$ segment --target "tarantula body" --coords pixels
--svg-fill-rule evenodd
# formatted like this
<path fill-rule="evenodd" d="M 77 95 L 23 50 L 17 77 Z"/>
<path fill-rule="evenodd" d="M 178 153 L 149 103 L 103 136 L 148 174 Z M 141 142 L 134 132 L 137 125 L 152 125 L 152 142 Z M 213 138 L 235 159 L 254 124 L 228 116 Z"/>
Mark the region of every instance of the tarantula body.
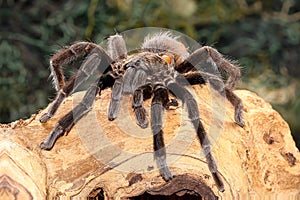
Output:
<path fill-rule="evenodd" d="M 193 52 L 189 53 L 186 46 L 169 32 L 162 32 L 150 37 L 146 37 L 139 52 L 128 55 L 125 42 L 122 36 L 117 34 L 108 38 L 107 50 L 93 43 L 87 42 L 78 42 L 60 51 L 51 58 L 50 67 L 55 86 L 58 91 L 56 98 L 50 105 L 47 112 L 43 114 L 39 121 L 46 123 L 55 113 L 64 98 L 72 94 L 75 89 L 92 75 L 97 70 L 101 72 L 100 76 L 87 90 L 81 102 L 57 122 L 54 128 L 40 146 L 43 150 L 50 150 L 54 145 L 57 139 L 70 130 L 77 121 L 90 110 L 97 94 L 107 88 L 112 88 L 111 99 L 108 108 L 108 120 L 114 120 L 118 115 L 122 96 L 126 94 L 132 95 L 132 107 L 137 123 L 142 129 L 149 126 L 146 110 L 143 105 L 144 101 L 151 98 L 150 117 L 151 130 L 153 134 L 153 140 L 154 156 L 162 177 L 167 181 L 174 178 L 166 162 L 166 152 L 163 138 L 162 119 L 163 113 L 171 105 L 177 105 L 176 99 L 170 99 L 170 94 L 179 99 L 186 105 L 188 115 L 199 139 L 210 170 L 219 190 L 224 192 L 224 185 L 217 169 L 217 165 L 211 153 L 210 143 L 200 119 L 197 103 L 191 93 L 186 89 L 186 85 L 193 85 L 210 83 L 215 90 L 221 93 L 225 92 L 227 98 L 233 105 L 235 109 L 235 120 L 238 125 L 244 126 L 242 115 L 242 102 L 232 91 L 236 82 L 240 76 L 239 68 L 225 58 L 216 50 L 207 46 L 202 47 Z M 70 63 L 83 55 L 87 56 L 76 74 L 65 83 L 62 66 Z M 223 81 L 220 77 L 210 73 L 197 70 L 202 61 L 209 61 L 211 67 L 227 72 L 228 77 L 224 87 Z"/>

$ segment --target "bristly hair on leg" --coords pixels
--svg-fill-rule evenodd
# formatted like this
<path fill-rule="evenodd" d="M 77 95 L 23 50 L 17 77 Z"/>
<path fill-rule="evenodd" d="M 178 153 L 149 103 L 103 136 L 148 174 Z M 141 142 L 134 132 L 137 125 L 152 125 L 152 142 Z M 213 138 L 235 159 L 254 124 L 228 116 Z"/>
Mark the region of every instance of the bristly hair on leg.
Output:
<path fill-rule="evenodd" d="M 50 65 L 49 67 L 51 72 L 48 79 L 51 79 L 52 85 L 55 89 L 57 92 L 59 89 L 59 83 L 54 71 L 53 65 L 52 64 L 52 60 L 50 60 Z"/>

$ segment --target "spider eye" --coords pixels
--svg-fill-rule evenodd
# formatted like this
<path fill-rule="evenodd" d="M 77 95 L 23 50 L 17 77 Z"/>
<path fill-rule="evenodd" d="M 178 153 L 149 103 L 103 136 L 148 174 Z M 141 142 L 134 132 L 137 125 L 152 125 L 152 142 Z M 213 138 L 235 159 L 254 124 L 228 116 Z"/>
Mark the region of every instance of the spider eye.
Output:
<path fill-rule="evenodd" d="M 171 64 L 171 57 L 167 55 L 162 55 L 161 57 L 169 64 Z"/>

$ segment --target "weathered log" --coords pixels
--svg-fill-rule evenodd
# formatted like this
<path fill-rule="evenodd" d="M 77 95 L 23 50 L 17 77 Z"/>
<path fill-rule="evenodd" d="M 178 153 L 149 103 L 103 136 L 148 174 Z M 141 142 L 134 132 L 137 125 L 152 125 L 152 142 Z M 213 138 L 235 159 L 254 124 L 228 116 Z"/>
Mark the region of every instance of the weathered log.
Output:
<path fill-rule="evenodd" d="M 108 199 L 125 199 L 144 195 L 166 195 L 173 199 L 177 196 L 187 195 L 200 196 L 204 199 L 213 199 L 217 197 L 224 199 L 259 199 L 276 197 L 280 199 L 300 199 L 300 154 L 292 138 L 288 125 L 276 111 L 272 109 L 271 105 L 253 93 L 242 89 L 234 92 L 243 100 L 245 127 L 241 128 L 234 121 L 233 108 L 229 102 L 220 97 L 216 98 L 207 87 L 195 87 L 191 89 L 197 98 L 203 124 L 210 135 L 212 149 L 225 185 L 225 192 L 219 192 L 212 178 L 207 166 L 194 130 L 188 119 L 185 111 L 179 107 L 166 111 L 164 125 L 165 142 L 167 146 L 167 160 L 171 170 L 177 175 L 173 180 L 166 182 L 161 178 L 153 160 L 152 145 L 152 137 L 150 129 L 142 129 L 136 125 L 131 110 L 130 97 L 124 97 L 119 117 L 114 121 L 109 121 L 106 116 L 107 108 L 110 97 L 110 90 L 103 91 L 94 104 L 94 108 L 73 127 L 67 136 L 61 137 L 51 151 L 41 151 L 39 145 L 55 125 L 58 120 L 80 101 L 83 92 L 76 93 L 65 100 L 54 117 L 48 122 L 42 125 L 38 120 L 44 110 L 26 120 L 19 120 L 13 123 L 0 125 L 0 199 L 9 199 L 14 196 L 18 199 L 39 199 L 93 197 Z M 145 101 L 146 107 L 149 108 L 149 101 Z"/>

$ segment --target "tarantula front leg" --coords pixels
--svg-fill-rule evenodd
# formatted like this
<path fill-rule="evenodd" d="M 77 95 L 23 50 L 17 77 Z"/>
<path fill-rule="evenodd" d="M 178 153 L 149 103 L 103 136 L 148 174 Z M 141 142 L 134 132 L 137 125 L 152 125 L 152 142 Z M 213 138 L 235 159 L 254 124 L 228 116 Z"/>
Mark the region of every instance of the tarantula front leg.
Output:
<path fill-rule="evenodd" d="M 111 63 L 111 59 L 109 57 L 102 48 L 93 46 L 95 48 L 91 50 L 86 60 L 81 66 L 76 74 L 65 84 L 63 80 L 63 74 L 59 72 L 62 64 L 66 62 L 66 57 L 70 56 L 72 57 L 68 59 L 74 59 L 75 53 L 80 54 L 79 49 L 82 51 L 92 48 L 90 43 L 78 43 L 73 45 L 68 49 L 61 52 L 54 56 L 54 57 L 51 61 L 52 65 L 57 67 L 54 67 L 54 80 L 59 80 L 59 84 L 55 86 L 58 88 L 62 87 L 57 94 L 56 98 L 50 105 L 47 112 L 42 115 L 39 122 L 43 123 L 47 122 L 55 113 L 60 105 L 64 99 L 68 96 L 92 74 L 99 65 L 106 67 Z M 62 62 L 58 66 L 58 60 Z M 74 54 L 70 55 L 72 51 Z"/>
<path fill-rule="evenodd" d="M 154 150 L 154 156 L 158 167 L 160 171 L 160 173 L 164 180 L 168 181 L 172 179 L 174 176 L 171 172 L 166 162 L 166 151 L 163 137 L 162 122 L 162 117 L 164 109 L 164 108 L 168 103 L 169 102 L 168 95 L 168 90 L 164 87 L 160 85 L 156 85 L 154 88 L 154 96 L 152 100 L 151 107 L 151 129 L 153 134 Z"/>
<path fill-rule="evenodd" d="M 168 86 L 169 90 L 173 93 L 186 104 L 188 113 L 188 117 L 190 118 L 193 125 L 196 131 L 202 147 L 204 155 L 206 156 L 206 160 L 208 165 L 208 167 L 217 186 L 220 191 L 223 192 L 224 190 L 224 185 L 221 177 L 218 171 L 217 166 L 217 165 L 213 156 L 211 153 L 211 148 L 209 140 L 207 136 L 207 134 L 200 120 L 199 110 L 198 109 L 197 102 L 189 91 L 175 82 L 171 83 L 169 83 Z"/>
<path fill-rule="evenodd" d="M 40 145 L 40 148 L 44 150 L 50 150 L 54 145 L 58 138 L 60 137 L 66 132 L 70 131 L 70 130 L 78 120 L 80 120 L 91 108 L 95 99 L 96 95 L 103 89 L 107 87 L 111 87 L 113 83 L 114 79 L 110 74 L 105 74 L 100 77 L 95 83 L 91 85 L 85 94 L 82 101 L 71 111 L 68 113 L 58 121 L 54 128 L 47 137 Z"/>

